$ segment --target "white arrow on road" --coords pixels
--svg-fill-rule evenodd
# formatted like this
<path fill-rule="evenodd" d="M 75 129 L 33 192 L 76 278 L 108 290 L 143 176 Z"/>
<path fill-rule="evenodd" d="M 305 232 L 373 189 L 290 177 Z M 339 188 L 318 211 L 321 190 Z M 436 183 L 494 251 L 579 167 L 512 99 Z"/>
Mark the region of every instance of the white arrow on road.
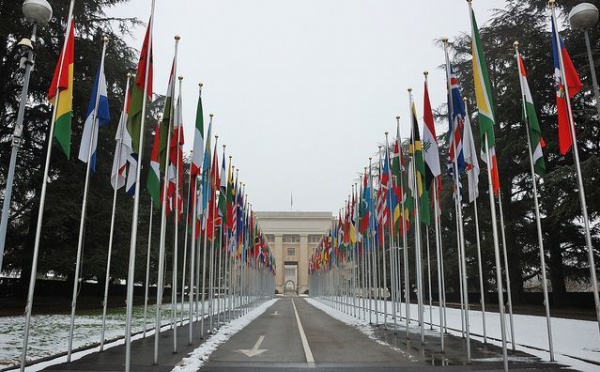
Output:
<path fill-rule="evenodd" d="M 264 340 L 265 336 L 266 335 L 261 335 L 255 344 L 252 349 L 241 349 L 237 351 L 241 353 L 242 353 L 251 358 L 251 357 L 262 354 L 264 352 L 268 350 L 269 349 L 259 349 L 260 346 Z"/>

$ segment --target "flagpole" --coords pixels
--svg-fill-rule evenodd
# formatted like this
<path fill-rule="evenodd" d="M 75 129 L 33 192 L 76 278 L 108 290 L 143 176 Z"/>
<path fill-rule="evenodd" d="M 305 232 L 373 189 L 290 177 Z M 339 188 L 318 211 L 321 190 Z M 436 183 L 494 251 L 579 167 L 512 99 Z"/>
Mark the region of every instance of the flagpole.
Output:
<path fill-rule="evenodd" d="M 158 354 L 160 335 L 162 322 L 161 319 L 162 316 L 161 311 L 163 297 L 165 270 L 166 237 L 167 217 L 167 186 L 169 169 L 168 164 L 170 157 L 171 125 L 174 118 L 174 109 L 173 100 L 174 96 L 173 87 L 170 87 L 171 91 L 166 94 L 171 94 L 171 105 L 169 108 L 169 118 L 167 123 L 164 122 L 164 116 L 160 126 L 167 125 L 167 131 L 166 152 L 164 160 L 165 164 L 165 173 L 163 181 L 161 184 L 162 199 L 161 200 L 161 223 L 160 234 L 159 257 L 157 285 L 156 315 L 155 326 L 154 351 L 154 365 L 158 364 Z M 175 78 L 177 64 L 178 48 L 180 37 L 175 35 L 174 59 L 172 75 L 170 79 Z M 136 182 L 136 190 L 138 187 L 138 182 Z"/>
<path fill-rule="evenodd" d="M 86 172 L 81 213 L 77 253 L 76 258 L 71 306 L 70 328 L 67 349 L 67 363 L 71 362 L 72 346 L 77 296 L 79 291 L 79 284 L 81 265 L 81 259 L 83 252 L 85 222 L 86 218 L 87 202 L 89 187 L 89 181 L 91 169 L 91 159 L 94 151 L 93 144 L 96 138 L 97 125 L 100 96 L 100 86 L 102 77 L 98 75 L 98 84 L 96 93 L 94 110 L 92 116 L 91 130 L 86 165 Z M 108 37 L 104 35 L 103 44 L 99 74 L 104 74 L 103 66 L 108 42 Z"/>
<path fill-rule="evenodd" d="M 107 256 L 105 283 L 104 294 L 102 304 L 103 304 L 102 323 L 99 351 L 103 351 L 105 336 L 105 330 L 107 306 L 107 301 L 110 276 L 110 271 L 112 252 L 114 233 L 116 209 L 117 193 L 117 186 L 119 174 L 117 168 L 117 173 L 115 173 L 114 180 L 113 203 L 111 217 L 111 223 Z M 121 125 L 118 136 L 115 159 L 120 159 L 121 155 L 121 148 L 123 133 L 125 125 Z M 127 109 L 131 73 L 127 73 L 127 77 L 123 111 L 124 113 Z"/>
<path fill-rule="evenodd" d="M 478 194 L 478 189 L 473 200 L 474 215 L 476 230 L 476 242 L 478 261 L 478 268 L 479 278 L 480 292 L 481 296 L 480 300 L 482 315 L 483 337 L 484 344 L 487 344 L 486 319 L 485 318 L 486 314 L 485 307 L 485 296 L 484 279 L 482 265 L 482 259 L 480 241 L 480 232 L 478 214 L 477 200 Z M 467 102 L 467 98 L 463 98 L 465 109 L 466 117 L 469 118 L 469 114 Z M 473 185 L 469 183 L 469 189 L 478 187 L 478 184 Z M 472 145 L 469 142 L 468 146 Z"/>
<path fill-rule="evenodd" d="M 440 224 L 439 205 L 438 194 L 437 196 L 438 189 L 437 185 L 438 179 L 434 179 L 435 185 L 433 185 L 435 226 L 436 246 L 436 250 L 438 278 L 438 291 L 439 313 L 440 341 L 440 350 L 443 354 L 445 351 L 445 342 L 443 332 L 444 328 L 443 309 L 444 304 L 443 299 L 442 283 L 443 279 L 441 267 L 443 265 L 442 258 L 443 260 L 440 237 L 440 231 L 441 227 Z M 430 320 L 433 324 L 433 319 Z"/>
<path fill-rule="evenodd" d="M 53 139 L 58 106 L 61 95 L 57 93 L 55 99 L 51 121 L 49 125 L 49 130 L 47 140 L 47 145 L 46 158 L 44 170 L 44 175 L 42 179 L 42 184 L 36 229 L 31 271 L 26 305 L 25 310 L 25 321 L 20 371 L 23 372 L 25 368 L 27 360 L 26 360 L 32 308 L 36 282 L 38 258 L 45 203 L 47 188 L 47 181 L 49 177 L 49 171 L 51 156 Z M 71 0 L 68 14 L 65 38 L 61 54 L 60 67 L 58 71 L 57 81 L 60 82 L 63 69 L 66 48 L 70 36 L 74 5 L 75 0 Z"/>
<path fill-rule="evenodd" d="M 179 166 L 180 162 L 180 151 L 176 149 L 175 180 L 175 193 L 173 221 L 174 233 L 172 276 L 172 284 L 171 288 L 172 292 L 172 323 L 174 323 L 173 332 L 173 352 L 175 355 L 178 351 L 177 346 L 177 302 L 178 280 L 178 267 L 179 219 L 179 212 L 180 202 L 179 204 L 180 189 L 179 178 L 180 170 Z M 177 126 L 181 126 L 177 132 L 177 137 L 176 141 L 178 148 L 183 128 L 180 118 L 181 112 L 181 102 L 182 84 L 183 76 L 178 76 L 179 86 L 179 95 L 175 105 L 175 114 L 172 119 L 174 128 L 177 121 Z M 170 160 L 169 154 L 166 161 L 167 167 Z M 170 147 L 170 141 L 166 145 Z"/>
<path fill-rule="evenodd" d="M 150 268 L 152 237 L 153 213 L 153 209 L 154 203 L 155 202 L 151 201 L 150 206 L 150 213 L 148 233 L 148 239 L 147 250 L 146 265 L 144 299 L 144 317 L 143 334 L 143 338 L 147 337 L 146 336 L 147 324 L 147 313 L 149 293 L 149 286 Z"/>
<path fill-rule="evenodd" d="M 189 333 L 188 346 L 193 344 L 193 315 L 194 297 L 196 292 L 195 285 L 199 284 L 195 282 L 196 254 L 197 215 L 197 192 L 196 185 L 199 183 L 196 175 L 193 184 L 191 176 L 190 177 L 189 186 L 190 184 L 188 206 L 189 202 L 193 203 L 192 208 L 192 224 L 190 254 L 190 267 L 189 300 Z"/>
<path fill-rule="evenodd" d="M 401 209 L 402 226 L 404 273 L 405 295 L 404 293 L 405 301 L 405 312 L 406 334 L 406 338 L 409 338 L 410 315 L 410 288 L 409 265 L 409 258 L 407 240 L 407 226 L 406 221 L 407 219 L 405 215 L 405 199 L 404 195 L 406 194 L 404 186 L 404 181 L 402 176 L 402 172 L 406 172 L 403 165 L 403 159 L 402 142 L 400 132 L 400 116 L 396 116 L 397 126 L 397 138 L 400 154 L 399 152 L 400 160 L 400 181 L 402 193 L 401 198 Z"/>
<path fill-rule="evenodd" d="M 537 186 L 537 181 L 535 174 L 532 146 L 531 147 L 530 125 L 529 116 L 526 107 L 526 99 L 525 94 L 522 95 L 522 100 L 524 115 L 524 122 L 526 126 L 528 149 L 528 153 L 530 161 L 530 168 L 532 183 L 534 202 L 536 217 L 536 224 L 540 254 L 540 260 L 542 276 L 542 285 L 544 297 L 544 302 L 546 317 L 548 340 L 550 359 L 551 363 L 555 361 L 554 357 L 553 340 L 551 326 L 551 320 L 549 304 L 549 298 L 547 284 L 547 280 L 545 258 L 545 252 L 543 242 L 543 235 L 539 206 Z M 520 55 L 518 47 L 519 45 L 518 41 L 514 41 L 513 45 L 515 49 L 515 56 L 517 60 L 517 66 L 521 67 Z M 522 93 L 524 93 L 523 80 L 523 78 L 520 71 L 519 73 L 519 80 Z"/>
<path fill-rule="evenodd" d="M 512 348 L 513 352 L 516 351 L 516 346 L 514 332 L 513 312 L 512 303 L 512 298 L 509 272 L 505 231 L 503 212 L 502 202 L 501 195 L 502 194 L 501 190 L 498 190 L 498 197 L 499 211 L 501 230 L 501 234 L 503 250 L 503 255 L 505 270 L 505 276 L 507 291 L 509 311 L 509 318 L 511 334 L 511 340 Z"/>
<path fill-rule="evenodd" d="M 590 230 L 590 224 L 587 210 L 587 206 L 582 174 L 574 124 L 569 92 L 565 74 L 564 63 L 562 53 L 558 50 L 559 63 L 560 63 L 562 79 L 565 82 L 564 87 L 568 113 L 569 117 L 569 130 L 573 144 L 573 153 L 577 176 L 579 195 L 585 232 L 585 236 L 588 253 L 590 272 L 590 279 L 591 279 L 598 325 L 600 330 L 600 299 L 598 291 L 598 286 L 596 274 L 596 268 Z M 550 0 L 549 4 L 552 14 L 552 20 L 556 33 L 556 44 L 559 49 L 561 44 L 558 35 L 558 26 L 556 21 L 555 8 L 555 0 Z"/>
<path fill-rule="evenodd" d="M 186 217 L 184 233 L 184 253 L 182 269 L 181 304 L 180 315 L 180 323 L 183 327 L 184 317 L 185 289 L 186 268 L 187 262 L 188 241 L 189 217 L 190 203 L 192 199 L 192 190 L 191 188 L 192 184 L 192 180 L 191 163 L 190 166 L 190 172 L 188 180 L 188 190 L 187 201 L 184 208 L 187 210 Z M 191 304 L 192 300 L 190 295 L 189 314 L 189 322 L 192 323 L 192 311 Z M 192 293 L 192 285 L 193 281 L 190 277 L 190 289 L 189 293 Z M 190 271 L 194 263 L 190 259 Z M 193 236 L 192 238 L 192 251 L 193 249 Z M 184 194 L 183 187 L 182 188 L 182 195 Z M 191 151 L 193 155 L 193 150 L 191 150 Z M 192 255 L 190 252 L 190 256 Z"/>
<path fill-rule="evenodd" d="M 415 130 L 419 129 L 412 127 L 418 123 L 414 122 L 411 126 L 411 134 L 412 157 L 411 166 L 414 179 L 412 185 L 415 192 L 413 196 L 415 203 L 415 263 L 416 269 L 417 285 L 418 319 L 421 337 L 421 343 L 424 344 L 424 329 L 423 314 L 424 310 L 423 301 L 423 288 L 422 265 L 422 250 L 420 211 L 420 202 L 418 186 L 418 180 L 416 160 L 416 155 Z M 412 94 L 412 89 L 408 87 L 408 90 L 411 114 L 414 106 Z"/>
<path fill-rule="evenodd" d="M 137 235 L 139 208 L 141 169 L 141 162 L 143 158 L 143 148 L 145 119 L 147 99 L 146 89 L 148 85 L 149 71 L 151 62 L 146 60 L 146 67 L 144 86 L 140 131 L 138 147 L 138 156 L 139 162 L 136 168 L 136 179 L 134 199 L 134 204 L 129 255 L 129 264 L 127 282 L 126 322 L 125 331 L 126 357 L 125 355 L 125 372 L 129 372 L 131 368 L 131 326 L 133 311 L 133 301 L 135 273 L 135 264 L 137 240 Z M 151 21 L 149 33 L 149 45 L 152 46 L 152 35 L 155 0 L 152 0 L 151 13 Z M 151 50 L 149 50 L 150 55 L 149 58 L 151 61 Z M 159 328 L 157 328 L 155 333 L 159 333 Z"/>
<path fill-rule="evenodd" d="M 386 256 L 385 251 L 385 233 L 384 235 L 385 228 L 383 225 L 381 229 L 382 239 L 383 243 L 381 249 L 382 256 L 383 276 L 383 281 L 382 294 L 384 301 L 384 310 L 383 317 L 384 329 L 388 327 L 386 326 L 387 314 L 387 295 L 386 297 L 387 281 Z M 388 206 L 384 204 L 383 212 L 382 217 L 385 216 L 385 211 Z M 388 194 L 390 192 L 389 187 L 389 178 L 388 180 L 388 185 L 385 185 Z M 389 217 L 390 221 L 392 219 L 391 212 Z M 381 146 L 379 155 L 381 160 Z M 383 172 L 381 166 L 379 172 Z M 387 142 L 387 131 L 386 133 L 386 144 Z M 387 194 L 385 202 L 387 205 Z M 383 185 L 380 185 L 380 188 L 383 188 Z M 381 221 L 383 223 L 383 217 Z M 388 173 L 389 175 L 389 168 Z M 387 146 L 386 149 L 387 152 Z M 381 175 L 380 178 L 381 181 Z M 391 242 L 391 236 L 390 239 Z"/>
<path fill-rule="evenodd" d="M 462 291 L 461 298 L 461 302 L 464 302 L 465 307 L 464 316 L 466 336 L 467 356 L 467 363 L 471 362 L 470 328 L 469 321 L 469 312 L 468 289 L 467 273 L 465 253 L 463 224 L 462 213 L 462 200 L 460 192 L 459 172 L 458 163 L 458 154 L 454 135 L 454 131 L 460 129 L 454 123 L 454 118 L 450 117 L 452 130 L 451 135 L 451 141 L 454 153 L 453 160 L 453 166 L 454 170 L 453 175 L 454 183 L 455 201 L 458 229 L 457 228 L 458 237 L 457 235 L 459 254 L 461 258 L 460 262 L 461 280 Z M 448 38 L 443 38 L 444 49 L 445 53 L 446 63 L 447 87 L 449 96 L 449 108 L 454 112 L 451 96 L 452 90 L 449 59 L 447 50 L 448 42 Z"/>
<path fill-rule="evenodd" d="M 212 179 L 212 175 L 210 175 L 210 186 L 211 200 L 208 202 L 212 203 L 213 214 L 212 216 L 208 215 L 208 218 L 212 218 L 211 232 L 212 238 L 210 243 L 209 274 L 209 292 L 210 312 L 209 329 L 209 333 L 213 332 L 214 302 L 214 285 L 215 261 L 214 257 L 215 237 L 215 198 L 216 200 L 215 183 L 217 181 Z M 218 142 L 218 134 L 215 137 L 215 150 Z M 215 163 L 218 170 L 218 162 Z M 208 206 L 209 210 L 210 210 L 211 206 Z M 208 230 L 208 224 L 207 227 Z"/>
<path fill-rule="evenodd" d="M 389 134 L 386 130 L 385 134 L 386 138 L 386 156 L 388 160 L 388 181 L 387 190 L 388 188 L 387 201 L 390 212 L 389 222 L 388 226 L 389 230 L 390 266 L 391 286 L 391 297 L 394 326 L 396 326 L 397 320 L 397 313 L 395 300 L 397 296 L 396 289 L 396 279 L 397 273 L 395 265 L 396 257 L 393 247 L 394 237 L 393 238 L 394 216 L 394 212 L 392 209 L 392 194 L 394 191 L 394 184 L 391 172 L 391 158 L 389 152 L 389 142 L 388 138 Z"/>

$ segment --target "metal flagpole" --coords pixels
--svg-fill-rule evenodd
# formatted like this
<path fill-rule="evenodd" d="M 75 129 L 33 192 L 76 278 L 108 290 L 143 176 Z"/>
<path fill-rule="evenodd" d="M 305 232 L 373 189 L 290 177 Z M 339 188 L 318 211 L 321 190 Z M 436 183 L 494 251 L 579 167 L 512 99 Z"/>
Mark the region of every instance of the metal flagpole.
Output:
<path fill-rule="evenodd" d="M 382 240 L 382 247 L 380 247 L 382 255 L 383 277 L 382 295 L 384 302 L 384 307 L 383 318 L 384 328 L 386 328 L 387 312 L 388 307 L 387 304 L 387 298 L 386 294 L 387 284 L 387 276 L 385 246 L 385 233 L 384 235 L 385 228 L 383 227 L 381 228 Z M 388 181 L 388 185 L 384 185 L 387 189 L 387 193 L 392 192 L 389 188 L 389 179 Z M 392 218 L 390 209 L 388 218 L 391 220 Z M 387 200 L 390 195 L 386 195 L 385 203 L 387 204 Z M 387 142 L 387 131 L 386 133 L 386 144 Z M 382 172 L 382 167 L 380 167 L 380 172 Z M 384 211 L 388 206 L 384 206 Z M 381 157 L 381 148 L 380 150 L 380 159 Z M 391 243 L 391 235 L 389 240 Z M 387 145 L 386 147 L 386 154 L 387 152 Z M 389 168 L 388 170 L 388 176 L 389 174 Z M 381 184 L 380 187 L 384 187 Z M 382 214 L 385 215 L 385 212 Z"/>
<path fill-rule="evenodd" d="M 20 368 L 21 372 L 25 370 L 28 344 L 28 340 L 35 287 L 40 241 L 47 187 L 52 148 L 52 140 L 54 133 L 57 110 L 60 98 L 60 94 L 56 94 L 48 136 L 46 156 L 40 199 L 36 229 L 31 271 L 26 305 L 25 310 L 25 321 L 21 359 L 21 364 Z M 61 54 L 60 69 L 58 69 L 58 77 L 57 81 L 61 81 L 66 47 L 69 39 L 73 17 L 74 0 L 70 1 L 65 39 Z"/>
<path fill-rule="evenodd" d="M 179 228 L 180 209 L 179 198 L 180 192 L 179 175 L 180 173 L 179 162 L 180 151 L 177 150 L 175 156 L 176 156 L 175 175 L 175 187 L 176 185 L 173 213 L 174 240 L 173 251 L 172 274 L 172 283 L 171 287 L 172 293 L 172 324 L 174 325 L 173 330 L 173 354 L 177 353 L 177 303 L 178 281 L 178 246 L 179 240 L 178 236 Z M 181 126 L 177 133 L 177 146 L 179 146 L 180 138 L 183 129 L 183 125 L 181 120 L 181 105 L 182 83 L 183 77 L 179 75 L 179 93 L 177 101 L 176 100 L 173 122 L 177 121 L 177 126 Z M 167 173 L 168 171 L 169 157 L 167 157 L 166 165 Z M 168 146 L 170 147 L 170 142 L 168 142 Z"/>
<path fill-rule="evenodd" d="M 146 65 L 143 99 L 141 117 L 140 134 L 138 148 L 138 157 L 139 161 L 136 170 L 136 178 L 134 200 L 134 206 L 132 218 L 132 228 L 130 241 L 129 260 L 129 264 L 127 282 L 126 318 L 125 335 L 126 353 L 125 360 L 125 372 L 130 372 L 131 356 L 131 326 L 133 311 L 133 291 L 135 275 L 135 261 L 137 241 L 137 235 L 139 208 L 141 173 L 141 162 L 143 158 L 143 146 L 145 121 L 147 98 L 146 89 L 148 85 L 149 71 L 152 57 L 150 55 Z M 151 13 L 151 20 L 149 34 L 149 44 L 151 49 L 152 41 L 152 33 L 155 4 L 155 0 L 152 0 Z M 155 330 L 158 334 L 159 329 Z M 151 53 L 151 50 L 147 52 Z"/>
<path fill-rule="evenodd" d="M 378 273 L 377 256 L 376 252 L 377 248 L 377 243 L 375 239 L 375 232 L 371 231 L 370 237 L 371 243 L 371 253 L 372 277 L 372 288 L 374 291 L 372 294 L 374 306 L 373 307 L 375 312 L 376 324 L 377 326 L 379 323 L 379 318 L 378 305 L 377 294 L 379 286 L 378 285 Z M 371 165 L 372 160 L 370 157 L 369 173 L 370 171 L 370 184 L 371 190 L 373 190 L 372 163 Z M 370 205 L 377 205 L 373 201 L 374 196 L 375 192 L 371 196 L 372 201 Z M 376 213 L 373 213 L 371 217 L 374 221 L 377 218 Z M 375 226 L 374 222 L 371 226 Z"/>
<path fill-rule="evenodd" d="M 434 181 L 433 189 L 434 203 L 434 218 L 435 226 L 436 248 L 438 289 L 438 298 L 440 337 L 440 350 L 443 354 L 445 351 L 444 329 L 443 306 L 443 296 L 442 283 L 444 279 L 441 268 L 443 259 L 440 241 L 440 231 L 441 229 L 439 208 L 438 191 L 437 184 L 439 180 L 437 177 Z M 431 319 L 431 320 L 433 324 L 433 319 Z"/>
<path fill-rule="evenodd" d="M 411 171 L 413 176 L 412 185 L 414 192 L 413 196 L 414 200 L 415 209 L 415 256 L 416 278 L 417 299 L 418 307 L 418 320 L 420 328 L 421 342 L 424 343 L 424 332 L 423 313 L 424 309 L 423 304 L 423 296 L 422 259 L 422 254 L 421 250 L 422 244 L 421 237 L 420 212 L 419 205 L 420 201 L 418 193 L 418 186 L 416 162 L 415 130 L 419 130 L 411 125 L 411 144 L 412 150 Z M 412 113 L 413 104 L 412 89 L 408 87 L 409 99 L 409 107 Z"/>
<path fill-rule="evenodd" d="M 501 338 L 503 355 L 504 371 L 508 372 L 508 363 L 507 348 L 504 305 L 503 288 L 501 267 L 500 251 L 498 237 L 498 232 L 494 194 L 493 187 L 491 160 L 488 141 L 486 132 L 485 137 L 486 158 L 488 179 L 488 192 L 490 200 L 490 205 L 492 221 L 492 226 L 494 246 L 496 273 L 496 277 L 498 298 L 500 318 Z"/>
<path fill-rule="evenodd" d="M 372 324 L 372 310 L 373 306 L 372 297 L 373 282 L 372 257 L 371 235 L 372 235 L 371 227 L 372 209 L 370 206 L 369 220 L 369 224 L 367 240 L 367 248 L 369 248 L 369 251 L 365 253 L 367 261 L 366 266 L 367 266 L 368 288 L 368 306 L 369 320 L 369 324 Z M 372 158 L 369 158 L 369 185 L 372 185 L 372 174 L 371 170 L 372 166 Z M 372 195 L 370 196 L 371 200 L 368 202 L 372 203 Z M 373 194 L 373 190 L 371 187 L 371 191 Z"/>
<path fill-rule="evenodd" d="M 397 274 L 395 262 L 396 262 L 396 254 L 393 247 L 394 239 L 393 229 L 394 227 L 394 212 L 392 209 L 392 194 L 394 191 L 394 184 L 391 172 L 391 159 L 389 149 L 389 142 L 388 138 L 389 134 L 386 130 L 385 134 L 386 138 L 386 151 L 388 162 L 388 182 L 387 189 L 388 187 L 387 202 L 390 209 L 389 225 L 388 223 L 389 233 L 390 267 L 391 284 L 390 288 L 392 305 L 392 310 L 394 326 L 396 326 L 397 322 L 396 299 L 397 295 L 396 290 L 396 278 Z M 386 309 L 387 311 L 387 304 Z"/>
<path fill-rule="evenodd" d="M 429 226 L 426 229 L 426 246 L 427 264 L 428 286 L 429 307 L 429 311 L 430 317 L 429 316 L 430 325 L 430 329 L 433 330 L 433 322 L 432 297 L 432 293 L 431 270 L 430 248 L 429 237 Z"/>
<path fill-rule="evenodd" d="M 511 338 L 512 350 L 516 352 L 516 346 L 514 334 L 513 310 L 512 303 L 512 299 L 510 279 L 508 263 L 507 254 L 507 250 L 505 234 L 505 230 L 503 212 L 502 202 L 501 195 L 501 189 L 498 192 L 498 198 L 499 210 L 501 229 L 501 234 L 503 250 L 503 254 L 505 270 L 505 276 L 508 299 L 509 314 L 509 318 L 511 334 Z"/>
<path fill-rule="evenodd" d="M 84 187 L 79 233 L 78 244 L 74 277 L 72 297 L 69 335 L 67 349 L 67 362 L 71 362 L 72 346 L 77 297 L 79 292 L 79 285 L 81 266 L 81 260 L 83 252 L 84 234 L 87 206 L 87 200 L 89 188 L 89 181 L 91 170 L 91 160 L 94 149 L 93 144 L 96 138 L 97 125 L 100 96 L 100 86 L 102 77 L 99 75 L 94 110 L 92 113 L 91 130 L 86 165 L 86 173 Z M 104 74 L 104 62 L 108 40 L 106 35 L 103 39 L 103 45 L 99 73 Z"/>
<path fill-rule="evenodd" d="M 568 113 L 569 117 L 569 129 L 573 145 L 573 153 L 577 176 L 579 195 L 585 232 L 586 243 L 588 252 L 590 275 L 594 297 L 598 325 L 600 329 L 600 299 L 598 291 L 598 286 L 596 274 L 596 268 L 590 230 L 590 224 L 588 216 L 585 192 L 584 188 L 581 168 L 575 131 L 571 103 L 569 98 L 568 85 L 566 79 L 562 53 L 559 52 L 558 55 L 561 68 L 562 81 L 565 82 L 564 87 Z M 550 0 L 549 2 L 552 14 L 552 19 L 556 33 L 556 38 L 559 39 L 558 34 L 558 25 L 556 24 L 555 7 L 555 0 Z M 560 40 L 556 40 L 556 45 L 560 47 Z"/>
<path fill-rule="evenodd" d="M 195 280 L 196 256 L 196 245 L 197 241 L 196 237 L 197 231 L 197 191 L 196 186 L 198 183 L 198 179 L 196 176 L 192 186 L 191 177 L 190 180 L 190 186 L 194 187 L 189 190 L 190 194 L 189 199 L 191 199 L 189 202 L 193 203 L 192 208 L 192 224 L 190 254 L 191 254 L 190 261 L 190 268 L 189 299 L 189 334 L 188 345 L 193 345 L 193 314 L 194 298 L 196 291 L 195 287 L 199 284 Z"/>
<path fill-rule="evenodd" d="M 461 283 L 462 288 L 461 299 L 465 306 L 464 317 L 466 335 L 467 357 L 467 363 L 471 362 L 470 332 L 469 315 L 468 287 L 464 237 L 462 213 L 462 200 L 460 190 L 458 161 L 457 160 L 458 155 L 453 133 L 451 133 L 452 138 L 451 140 L 454 152 L 453 163 L 453 173 L 456 211 L 458 228 L 457 234 L 459 254 L 461 258 L 460 261 Z M 448 94 L 451 96 L 452 90 L 449 59 L 447 49 L 448 40 L 445 38 L 443 39 L 446 62 L 446 69 Z M 452 122 L 450 127 L 454 130 L 459 130 L 458 126 Z M 452 99 L 449 99 L 449 109 L 451 109 Z M 450 120 L 454 120 L 451 116 Z"/>
<path fill-rule="evenodd" d="M 190 173 L 188 181 L 188 189 L 187 201 L 185 204 L 186 212 L 186 219 L 184 233 L 184 253 L 182 269 L 181 303 L 181 308 L 180 323 L 183 327 L 184 315 L 185 289 L 186 268 L 187 262 L 188 240 L 189 218 L 190 202 L 193 202 L 192 198 L 193 194 L 191 188 L 192 184 L 191 179 L 192 181 L 191 163 L 190 165 Z M 193 292 L 193 278 L 191 275 L 190 280 L 188 295 L 189 294 L 189 323 L 193 323 L 192 314 L 192 308 L 193 296 L 191 295 Z M 194 253 L 190 252 L 190 273 L 193 272 L 193 267 L 194 263 L 192 258 Z M 192 236 L 191 243 L 191 250 L 193 251 L 194 247 L 193 238 Z M 194 223 L 194 218 L 191 223 Z"/>
<path fill-rule="evenodd" d="M 112 250 L 114 234 L 115 218 L 116 210 L 118 170 L 115 174 L 114 181 L 113 204 L 111 216 L 111 223 L 109 239 L 109 244 L 107 256 L 106 272 L 104 294 L 102 304 L 103 304 L 102 323 L 99 351 L 103 351 L 103 349 L 105 338 L 105 330 L 107 306 L 108 289 L 109 285 Z M 121 159 L 121 148 L 123 133 L 125 126 L 124 124 L 117 130 L 121 130 L 117 135 L 117 142 L 115 159 Z M 127 110 L 131 73 L 127 73 L 127 77 L 124 102 L 123 113 Z"/>
<path fill-rule="evenodd" d="M 170 111 L 170 120 L 166 125 L 168 126 L 167 133 L 167 145 L 165 157 L 165 174 L 161 190 L 162 194 L 161 219 L 159 255 L 157 289 L 156 312 L 155 334 L 154 343 L 154 364 L 158 364 L 158 353 L 161 325 L 161 310 L 163 298 L 165 267 L 166 235 L 167 213 L 167 202 L 168 163 L 170 158 L 171 124 L 173 119 L 173 104 L 171 104 Z M 172 73 L 172 78 L 175 77 L 177 64 L 178 46 L 180 38 L 176 35 L 175 39 L 174 66 Z M 175 93 L 171 92 L 173 101 Z M 164 121 L 161 125 L 165 125 Z M 136 188 L 139 186 L 136 183 Z"/>
<path fill-rule="evenodd" d="M 148 242 L 147 249 L 146 268 L 145 283 L 144 300 L 144 316 L 143 335 L 144 339 L 146 337 L 147 323 L 147 312 L 149 293 L 149 286 L 150 268 L 151 248 L 152 242 L 151 238 L 152 236 L 153 214 L 153 207 L 154 203 L 151 200 L 150 207 L 150 216 L 148 234 Z"/>
<path fill-rule="evenodd" d="M 480 287 L 480 293 L 481 297 L 480 300 L 482 316 L 483 336 L 483 340 L 486 345 L 487 343 L 486 320 L 485 301 L 485 297 L 484 278 L 482 266 L 482 260 L 480 240 L 480 233 L 477 202 L 478 192 L 473 199 L 474 217 L 476 229 L 476 242 L 478 262 L 479 283 Z M 465 113 L 467 118 L 469 118 L 469 112 L 466 98 L 463 98 L 464 103 L 465 107 Z M 469 184 L 469 188 L 474 188 L 478 186 Z"/>
<path fill-rule="evenodd" d="M 212 225 L 211 227 L 212 231 L 212 238 L 210 242 L 209 275 L 209 302 L 210 312 L 209 329 L 209 333 L 212 333 L 213 329 L 214 303 L 214 283 L 215 261 L 214 257 L 215 239 L 215 205 L 216 193 L 212 191 L 215 187 L 216 180 L 212 180 L 212 176 L 209 175 L 211 184 L 211 198 L 210 203 L 213 203 L 212 208 L 213 208 Z M 218 134 L 215 137 L 215 149 L 217 148 L 218 140 Z M 218 169 L 218 162 L 215 163 Z M 212 217 L 209 214 L 208 218 Z M 208 208 L 210 209 L 210 205 Z"/>
<path fill-rule="evenodd" d="M 553 340 L 551 326 L 551 320 L 549 304 L 549 298 L 547 284 L 545 257 L 545 252 L 543 242 L 543 233 L 541 223 L 537 187 L 537 180 L 535 174 L 532 146 L 531 145 L 529 116 L 526 107 L 526 95 L 523 84 L 524 70 L 523 68 L 523 78 L 520 71 L 519 74 L 519 78 L 522 94 L 523 92 L 522 101 L 526 128 L 529 158 L 530 160 L 530 169 L 532 182 L 533 194 L 536 217 L 536 223 L 539 247 L 540 251 L 540 263 L 542 275 L 542 285 L 544 297 L 544 302 L 546 317 L 550 361 L 555 361 L 554 357 Z M 517 61 L 517 65 L 521 68 L 521 64 L 518 47 L 519 44 L 516 40 L 513 45 L 515 49 Z"/>

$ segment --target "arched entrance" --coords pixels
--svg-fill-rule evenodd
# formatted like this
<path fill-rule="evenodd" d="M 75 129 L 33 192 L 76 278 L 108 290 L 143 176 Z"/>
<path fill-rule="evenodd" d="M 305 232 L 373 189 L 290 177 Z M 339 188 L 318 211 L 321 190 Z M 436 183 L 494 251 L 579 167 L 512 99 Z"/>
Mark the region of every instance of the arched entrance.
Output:
<path fill-rule="evenodd" d="M 291 280 L 287 280 L 285 283 L 284 290 L 285 293 L 292 293 L 297 294 L 295 282 Z"/>

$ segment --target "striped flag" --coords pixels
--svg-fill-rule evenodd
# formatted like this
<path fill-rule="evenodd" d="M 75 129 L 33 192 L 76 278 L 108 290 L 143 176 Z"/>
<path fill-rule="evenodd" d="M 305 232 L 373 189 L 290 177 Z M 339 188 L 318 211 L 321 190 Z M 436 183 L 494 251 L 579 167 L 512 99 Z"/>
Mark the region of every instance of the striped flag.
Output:
<path fill-rule="evenodd" d="M 441 171 L 439 155 L 439 151 L 436 134 L 433 114 L 429 97 L 428 90 L 427 81 L 424 82 L 424 110 L 423 143 L 425 166 L 425 187 L 429 191 L 434 180 L 441 175 Z"/>
<path fill-rule="evenodd" d="M 54 139 L 67 158 L 70 158 L 72 110 L 73 88 L 74 60 L 74 21 L 71 19 L 66 31 L 65 40 L 55 71 L 48 94 L 48 98 L 52 105 L 56 105 L 56 110 L 54 126 Z"/>
<path fill-rule="evenodd" d="M 154 131 L 154 139 L 150 162 L 150 168 L 147 179 L 146 187 L 156 207 L 160 207 L 161 203 L 161 184 L 159 156 L 158 154 L 160 139 L 160 131 L 159 124 L 157 124 Z"/>
<path fill-rule="evenodd" d="M 528 125 L 530 143 L 530 147 L 532 152 L 532 159 L 535 172 L 540 176 L 545 175 L 546 171 L 542 148 L 545 146 L 532 97 L 529 87 L 527 79 L 525 67 L 520 53 L 517 50 L 517 58 L 519 69 L 520 84 L 523 98 L 523 111 L 524 117 Z"/>
<path fill-rule="evenodd" d="M 478 116 L 482 146 L 481 151 L 482 160 L 487 163 L 487 156 L 489 156 L 491 164 L 487 164 L 490 168 L 492 176 L 492 183 L 494 195 L 498 193 L 500 187 L 496 153 L 494 129 L 495 121 L 493 110 L 493 105 L 491 87 L 483 50 L 475 17 L 474 11 L 471 8 L 471 16 L 472 32 L 471 39 L 474 87 L 479 115 Z M 489 149 L 489 154 L 486 153 L 486 148 Z"/>

